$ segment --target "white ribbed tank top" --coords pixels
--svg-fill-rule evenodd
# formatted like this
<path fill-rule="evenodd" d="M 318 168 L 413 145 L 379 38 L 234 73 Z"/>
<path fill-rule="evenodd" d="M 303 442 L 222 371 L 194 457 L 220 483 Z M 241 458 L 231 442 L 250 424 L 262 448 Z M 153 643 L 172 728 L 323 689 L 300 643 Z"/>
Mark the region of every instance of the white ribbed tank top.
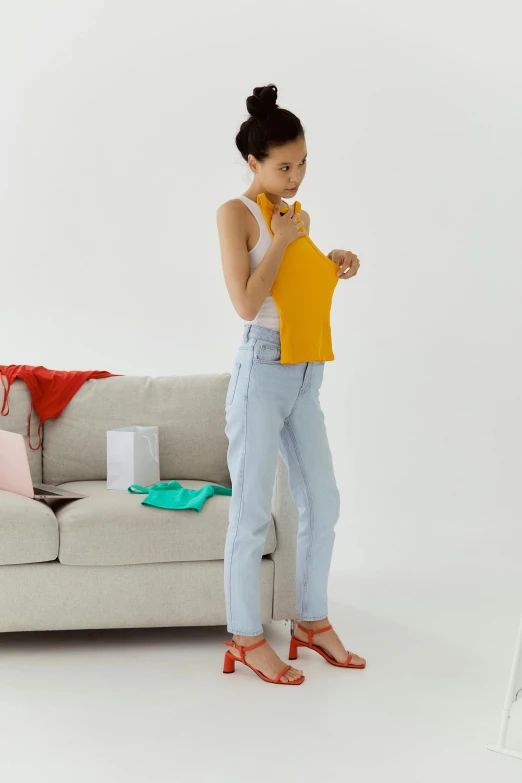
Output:
<path fill-rule="evenodd" d="M 255 246 L 249 252 L 251 274 L 261 262 L 269 248 L 272 242 L 272 236 L 269 230 L 264 216 L 258 204 L 244 195 L 240 195 L 239 197 L 252 213 L 258 222 L 260 233 L 259 239 Z M 254 324 L 266 327 L 280 332 L 280 321 L 279 312 L 270 292 L 265 299 L 256 317 L 251 321 L 244 321 L 245 324 Z"/>

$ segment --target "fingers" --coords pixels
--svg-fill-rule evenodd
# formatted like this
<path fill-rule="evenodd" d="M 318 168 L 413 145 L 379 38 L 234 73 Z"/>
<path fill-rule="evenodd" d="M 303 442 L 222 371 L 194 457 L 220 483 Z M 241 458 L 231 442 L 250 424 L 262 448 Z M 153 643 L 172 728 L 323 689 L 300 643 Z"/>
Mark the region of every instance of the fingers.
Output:
<path fill-rule="evenodd" d="M 359 260 L 355 257 L 351 259 L 351 263 L 349 267 L 347 267 L 345 272 L 341 274 L 338 274 L 339 279 L 348 279 L 356 275 L 359 269 L 360 265 Z"/>

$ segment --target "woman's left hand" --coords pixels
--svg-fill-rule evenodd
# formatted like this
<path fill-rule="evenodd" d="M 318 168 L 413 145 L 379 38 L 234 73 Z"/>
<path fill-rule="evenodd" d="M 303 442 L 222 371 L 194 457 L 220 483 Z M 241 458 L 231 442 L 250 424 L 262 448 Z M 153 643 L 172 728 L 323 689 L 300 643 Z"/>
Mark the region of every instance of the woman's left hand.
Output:
<path fill-rule="evenodd" d="M 356 275 L 359 269 L 360 265 L 358 257 L 350 251 L 346 250 L 337 249 L 332 251 L 331 258 L 334 262 L 340 266 L 337 276 L 341 279 L 347 279 Z"/>

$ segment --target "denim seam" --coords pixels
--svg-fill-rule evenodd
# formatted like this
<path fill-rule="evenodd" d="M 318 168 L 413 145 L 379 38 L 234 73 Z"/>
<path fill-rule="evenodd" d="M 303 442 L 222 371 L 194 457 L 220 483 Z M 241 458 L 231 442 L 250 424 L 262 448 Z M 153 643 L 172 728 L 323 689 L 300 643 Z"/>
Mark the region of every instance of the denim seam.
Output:
<path fill-rule="evenodd" d="M 285 424 L 291 416 L 295 410 L 300 397 L 308 390 L 311 384 L 311 380 L 310 380 L 306 387 L 300 389 L 297 396 L 293 406 L 290 412 L 286 418 L 285 421 Z"/>
<path fill-rule="evenodd" d="M 311 385 L 312 376 L 313 368 L 313 362 L 309 362 L 308 364 L 309 374 L 309 379 L 307 385 L 301 389 L 298 396 L 300 396 L 305 393 L 307 392 Z"/>
<path fill-rule="evenodd" d="M 231 388 L 232 394 L 230 400 L 227 399 L 225 403 L 227 407 L 231 405 L 234 399 L 237 388 L 239 376 L 240 371 L 242 366 L 240 362 L 236 360 L 233 370 L 235 376 L 232 380 L 234 384 L 232 390 Z"/>
<path fill-rule="evenodd" d="M 237 537 L 242 515 L 244 492 L 244 477 L 246 457 L 247 429 L 248 418 L 247 420 L 248 402 L 247 391 L 245 391 L 244 430 L 243 451 L 241 461 L 241 469 L 240 473 L 241 483 L 241 490 L 240 503 L 235 533 L 230 557 L 229 570 L 230 600 L 230 623 L 232 620 L 233 601 L 232 580 L 232 567 L 235 544 Z"/>
<path fill-rule="evenodd" d="M 273 501 L 275 505 L 274 518 L 274 523 L 276 538 L 276 547 L 277 549 L 278 528 L 278 524 L 277 520 L 278 514 L 279 492 L 278 471 L 276 466 L 275 479 L 273 493 Z M 275 566 L 273 566 L 274 570 L 274 577 L 272 585 L 272 617 L 274 616 L 275 602 Z M 278 455 L 280 450 L 278 448 Z"/>
<path fill-rule="evenodd" d="M 289 433 L 294 445 L 299 465 L 301 469 L 301 477 L 309 500 L 310 518 L 310 539 L 307 552 L 303 588 L 302 606 L 304 606 L 307 595 L 308 585 L 308 575 L 310 564 L 314 534 L 314 529 L 315 519 L 313 498 L 310 489 L 295 436 L 291 425 L 289 421 L 285 419 L 285 422 L 288 426 Z"/>

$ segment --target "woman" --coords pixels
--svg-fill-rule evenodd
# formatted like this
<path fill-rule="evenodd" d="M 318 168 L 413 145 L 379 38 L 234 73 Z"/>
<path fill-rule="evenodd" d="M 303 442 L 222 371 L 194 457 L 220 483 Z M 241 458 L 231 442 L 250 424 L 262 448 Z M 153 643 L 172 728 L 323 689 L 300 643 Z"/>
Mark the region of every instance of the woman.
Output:
<path fill-rule="evenodd" d="M 338 280 L 354 276 L 360 267 L 357 257 L 348 251 L 334 250 L 326 257 L 309 238 L 310 218 L 306 212 L 297 212 L 282 199 L 296 194 L 305 174 L 307 153 L 303 127 L 296 115 L 276 105 L 277 88 L 273 84 L 255 89 L 246 102 L 250 115 L 237 133 L 236 144 L 255 177 L 244 195 L 226 202 L 216 212 L 224 277 L 231 301 L 244 323 L 243 341 L 237 353 L 226 397 L 226 432 L 229 443 L 227 459 L 233 485 L 224 560 L 227 630 L 233 634 L 225 656 L 224 672 L 233 672 L 236 658 L 254 670 L 264 680 L 281 684 L 301 684 L 304 680 L 303 671 L 285 664 L 263 637 L 259 600 L 259 570 L 269 524 L 278 450 L 288 467 L 291 494 L 299 510 L 296 565 L 297 625 L 291 638 L 290 658 L 295 660 L 300 641 L 320 653 L 333 665 L 349 668 L 364 668 L 366 660 L 346 650 L 328 620 L 326 590 L 339 507 L 339 496 L 318 395 L 326 360 L 334 359 L 330 341 L 329 316 L 331 296 Z"/>

